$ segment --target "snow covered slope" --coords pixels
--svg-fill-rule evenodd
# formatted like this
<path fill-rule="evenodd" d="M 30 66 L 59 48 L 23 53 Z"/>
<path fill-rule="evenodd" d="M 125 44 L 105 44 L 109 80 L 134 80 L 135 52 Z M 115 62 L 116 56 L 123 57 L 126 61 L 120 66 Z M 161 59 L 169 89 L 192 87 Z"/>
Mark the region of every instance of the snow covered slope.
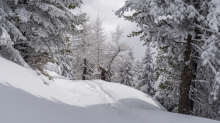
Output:
<path fill-rule="evenodd" d="M 48 72 L 53 76 L 55 81 L 49 83 L 49 86 L 45 85 L 43 81 L 34 72 L 2 58 L 0 56 L 0 123 L 197 123 L 195 122 L 204 123 L 217 123 L 218 121 L 183 115 L 170 113 L 164 110 L 164 108 L 156 101 L 147 95 L 141 92 L 126 86 L 114 83 L 110 83 L 98 80 L 86 81 L 72 81 L 60 76 L 53 72 Z"/>

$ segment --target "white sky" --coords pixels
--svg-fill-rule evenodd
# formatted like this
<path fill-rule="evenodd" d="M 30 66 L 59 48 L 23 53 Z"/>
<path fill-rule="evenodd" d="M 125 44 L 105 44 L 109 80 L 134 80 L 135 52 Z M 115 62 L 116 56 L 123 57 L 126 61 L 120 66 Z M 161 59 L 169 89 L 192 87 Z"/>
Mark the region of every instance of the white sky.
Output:
<path fill-rule="evenodd" d="M 81 7 L 81 11 L 88 14 L 90 16 L 90 20 L 93 21 L 96 19 L 97 15 L 103 20 L 103 28 L 105 28 L 105 31 L 108 37 L 108 41 L 112 40 L 111 39 L 111 32 L 115 30 L 116 26 L 119 24 L 124 30 L 124 36 L 122 40 L 120 41 L 125 41 L 129 43 L 133 48 L 133 50 L 135 57 L 137 60 L 141 60 L 144 55 L 146 47 L 141 45 L 145 42 L 140 42 L 140 41 L 139 37 L 135 37 L 129 38 L 126 36 L 128 35 L 133 31 L 137 30 L 136 24 L 128 21 L 126 21 L 122 18 L 118 18 L 114 13 L 113 11 L 115 11 L 122 7 L 124 4 L 126 0 L 83 0 L 83 4 Z M 79 11 L 79 9 L 77 9 L 73 11 Z"/>

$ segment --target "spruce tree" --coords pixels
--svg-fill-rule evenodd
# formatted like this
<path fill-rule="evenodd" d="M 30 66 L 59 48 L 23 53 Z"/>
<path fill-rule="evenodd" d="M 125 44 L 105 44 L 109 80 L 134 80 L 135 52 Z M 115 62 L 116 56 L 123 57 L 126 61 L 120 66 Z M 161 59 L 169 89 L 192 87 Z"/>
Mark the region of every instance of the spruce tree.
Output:
<path fill-rule="evenodd" d="M 13 31 L 8 26 L 6 29 L 9 34 L 11 38 L 14 43 L 14 47 L 18 50 L 23 58 L 33 69 L 37 69 L 43 71 L 44 65 L 49 61 L 54 62 L 58 62 L 60 56 L 56 56 L 63 50 L 66 49 L 66 42 L 65 38 L 67 34 L 72 32 L 72 27 L 78 24 L 80 24 L 82 15 L 79 17 L 72 14 L 69 9 L 80 5 L 82 1 L 62 0 L 61 1 L 47 0 L 48 1 L 42 0 L 35 1 L 29 0 L 1 0 L 7 5 L 9 10 L 7 16 L 7 20 L 18 29 Z"/>
<path fill-rule="evenodd" d="M 134 58 L 133 53 L 134 52 L 130 51 L 128 53 L 128 59 L 126 64 L 125 65 L 124 69 L 122 73 L 122 78 L 121 83 L 128 86 L 133 87 L 134 87 Z"/>
<path fill-rule="evenodd" d="M 133 82 L 134 80 L 133 84 L 134 82 L 134 87 L 136 87 L 137 83 L 142 79 L 143 73 L 143 66 L 142 62 L 141 62 L 137 60 L 134 64 L 134 75 L 133 80 L 134 78 Z"/>
<path fill-rule="evenodd" d="M 22 34 L 18 28 L 17 28 L 13 22 L 11 22 L 11 19 L 14 14 L 12 8 L 10 8 L 9 4 L 5 3 L 7 2 L 3 0 L 0 0 L 0 56 L 2 56 L 3 57 L 27 68 L 30 68 L 28 64 L 25 62 L 20 54 L 14 47 L 14 46 L 18 40 L 26 40 L 26 39 Z"/>
<path fill-rule="evenodd" d="M 172 51 L 169 47 L 170 46 L 160 46 L 159 49 L 156 61 L 157 65 L 156 72 L 156 82 L 154 88 L 156 92 L 156 93 L 154 96 L 154 98 L 158 100 L 168 111 L 177 112 L 176 109 L 178 108 L 179 92 L 179 88 L 181 80 L 181 62 L 178 61 L 178 58 L 175 58 L 171 59 L 171 57 L 167 55 L 170 50 L 174 53 L 176 51 Z"/>
<path fill-rule="evenodd" d="M 191 97 L 195 97 L 195 93 L 191 93 L 193 88 L 195 88 L 195 83 L 198 66 L 198 62 L 203 62 L 204 65 L 208 65 L 213 72 L 209 74 L 215 74 L 214 83 L 208 81 L 212 84 L 211 89 L 212 90 L 210 94 L 212 96 L 212 100 L 216 100 L 218 95 L 219 85 L 220 84 L 219 79 L 219 59 L 217 55 L 215 55 L 219 53 L 219 48 L 216 42 L 219 38 L 218 37 L 219 26 L 220 22 L 217 18 L 219 18 L 219 13 L 218 9 L 220 2 L 215 0 L 212 1 L 208 0 L 201 1 L 199 0 L 168 0 L 164 1 L 152 0 L 142 0 L 136 1 L 130 0 L 125 3 L 124 7 L 118 10 L 116 13 L 119 17 L 123 17 L 133 22 L 136 22 L 141 29 L 140 31 L 132 33 L 135 35 L 141 35 L 141 39 L 147 41 L 154 42 L 159 46 L 169 46 L 169 51 L 167 55 L 171 59 L 175 61 L 176 58 L 178 58 L 178 62 L 181 66 L 181 76 L 179 101 L 178 108 L 178 113 L 189 114 L 193 111 L 194 101 Z M 137 11 L 131 16 L 123 16 L 124 12 L 129 9 Z"/>
<path fill-rule="evenodd" d="M 143 75 L 141 80 L 139 80 L 136 86 L 136 88 L 152 96 L 154 95 L 154 87 L 153 89 L 155 82 L 155 78 L 153 65 L 152 52 L 151 54 L 150 44 L 148 44 L 147 47 L 147 49 L 144 57 L 142 61 L 143 67 Z"/>

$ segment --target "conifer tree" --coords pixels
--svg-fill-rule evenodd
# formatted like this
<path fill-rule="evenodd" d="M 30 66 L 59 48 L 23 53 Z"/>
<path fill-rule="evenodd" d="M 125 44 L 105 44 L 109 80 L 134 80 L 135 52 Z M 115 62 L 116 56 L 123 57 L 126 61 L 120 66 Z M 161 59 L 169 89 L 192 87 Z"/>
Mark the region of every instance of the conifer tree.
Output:
<path fill-rule="evenodd" d="M 12 9 L 10 7 L 5 1 L 1 0 L 0 1 L 0 56 L 1 56 L 19 64 L 27 68 L 30 68 L 28 64 L 25 62 L 20 54 L 14 47 L 14 45 L 17 41 L 18 40 L 26 40 L 26 39 L 15 25 L 11 22 L 9 18 L 11 18 L 13 15 L 14 14 Z"/>
<path fill-rule="evenodd" d="M 93 26 L 94 30 L 93 28 L 94 37 L 93 42 L 94 42 L 93 49 L 94 47 L 93 56 L 95 58 L 94 63 L 96 63 L 96 70 L 98 70 L 93 72 L 98 73 L 98 75 L 95 75 L 99 78 L 103 80 L 105 80 L 104 75 L 106 71 L 103 66 L 104 59 L 105 53 L 105 46 L 106 48 L 105 44 L 106 38 L 107 38 L 103 27 L 102 26 L 102 21 L 99 17 L 98 15 L 96 19 L 94 23 L 93 21 Z"/>
<path fill-rule="evenodd" d="M 181 66 L 179 60 L 178 62 L 178 58 L 174 58 L 177 60 L 171 60 L 171 57 L 167 55 L 170 49 L 169 46 L 162 46 L 160 47 L 159 48 L 158 55 L 156 61 L 157 65 L 156 72 L 156 82 L 154 88 L 156 92 L 156 93 L 154 96 L 154 98 L 158 100 L 168 111 L 177 112 L 176 110 L 178 106 L 179 94 L 179 84 L 181 81 Z M 173 50 L 172 52 L 174 52 Z"/>
<path fill-rule="evenodd" d="M 93 28 L 91 23 L 89 19 L 89 16 L 86 16 L 85 20 L 80 27 L 81 32 L 79 33 L 77 33 L 76 37 L 75 35 L 71 42 L 72 44 L 73 49 L 74 47 L 74 51 L 73 53 L 77 55 L 76 60 L 76 68 L 77 72 L 75 76 L 75 78 L 77 78 L 81 80 L 85 80 L 92 79 L 92 75 L 93 69 L 92 71 L 92 67 L 95 64 L 92 52 L 93 53 L 95 49 L 94 50 L 95 43 L 93 42 L 94 38 L 94 28 Z"/>
<path fill-rule="evenodd" d="M 216 100 L 218 95 L 219 83 L 219 59 L 217 55 L 215 55 L 219 53 L 219 48 L 216 42 L 219 38 L 218 34 L 220 21 L 216 18 L 219 18 L 219 11 L 220 2 L 216 0 L 206 0 L 202 1 L 198 0 L 168 0 L 164 1 L 152 0 L 140 0 L 138 1 L 128 0 L 122 8 L 117 11 L 116 14 L 129 20 L 137 23 L 141 30 L 133 33 L 134 36 L 141 34 L 141 39 L 148 41 L 157 43 L 158 47 L 165 45 L 165 46 L 169 46 L 169 51 L 167 55 L 171 59 L 175 61 L 176 57 L 181 66 L 181 76 L 179 101 L 178 108 L 178 113 L 189 114 L 193 111 L 194 100 L 190 97 L 194 97 L 194 93 L 191 93 L 191 89 L 195 87 L 195 83 L 196 75 L 198 67 L 198 63 L 202 61 L 204 65 L 208 65 L 213 72 L 209 74 L 215 74 L 214 83 L 210 82 L 212 85 L 211 92 L 212 100 Z M 131 16 L 124 16 L 123 13 L 128 9 L 137 11 Z"/>
<path fill-rule="evenodd" d="M 128 53 L 128 59 L 126 64 L 125 65 L 124 69 L 122 73 L 122 78 L 121 83 L 128 86 L 133 87 L 134 87 L 134 58 L 133 53 L 134 52 L 130 51 Z"/>
<path fill-rule="evenodd" d="M 68 36 L 63 39 L 65 43 L 65 47 L 63 49 L 56 52 L 55 53 L 55 58 L 54 62 L 58 65 L 61 71 L 60 70 L 61 74 L 60 72 L 61 75 L 66 77 L 70 79 L 75 79 L 74 77 L 76 73 L 75 69 L 74 68 L 73 62 L 75 59 L 74 54 L 73 56 L 74 50 L 72 46 L 71 48 L 70 36 L 69 38 Z"/>
<path fill-rule="evenodd" d="M 138 81 L 137 86 L 136 84 L 136 88 L 152 96 L 154 95 L 154 87 L 153 89 L 155 82 L 155 78 L 153 65 L 152 52 L 151 54 L 150 44 L 148 44 L 147 47 L 147 49 L 144 57 L 142 61 L 143 67 L 143 73 L 142 80 Z"/>
<path fill-rule="evenodd" d="M 49 61 L 53 62 L 59 59 L 56 54 L 59 54 L 62 50 L 66 49 L 66 45 L 65 38 L 67 33 L 71 33 L 74 25 L 80 24 L 81 20 L 81 16 L 79 17 L 72 14 L 69 9 L 80 5 L 82 1 L 74 0 L 62 0 L 58 1 L 50 0 L 44 1 L 46 0 L 40 0 L 36 1 L 30 0 L 1 0 L 6 4 L 7 4 L 10 11 L 7 15 L 8 21 L 15 26 L 18 30 L 12 31 L 9 26 L 6 29 L 9 34 L 10 34 L 11 38 L 14 43 L 14 47 L 19 51 L 21 55 L 24 59 L 33 69 L 37 69 L 42 71 L 45 64 Z"/>
<path fill-rule="evenodd" d="M 136 87 L 137 83 L 142 79 L 143 73 L 143 66 L 142 62 L 141 62 L 137 60 L 134 65 L 134 78 L 133 76 L 134 80 L 134 87 Z"/>

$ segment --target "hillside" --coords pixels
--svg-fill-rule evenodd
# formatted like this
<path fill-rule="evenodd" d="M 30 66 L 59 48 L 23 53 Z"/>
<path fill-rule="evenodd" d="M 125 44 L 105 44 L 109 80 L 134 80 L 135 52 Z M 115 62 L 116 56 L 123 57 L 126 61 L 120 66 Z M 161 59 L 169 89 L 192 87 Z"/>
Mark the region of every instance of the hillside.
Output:
<path fill-rule="evenodd" d="M 46 78 L 41 78 L 34 72 L 0 57 L 0 122 L 3 123 L 72 123 L 147 123 L 197 123 L 195 122 L 204 123 L 217 123 L 217 121 L 196 117 L 177 114 L 167 112 L 158 102 L 151 97 L 139 91 L 129 87 L 115 83 L 110 83 L 99 80 L 85 81 L 72 81 L 60 76 L 53 72 L 48 71 L 50 75 L 54 77 L 54 83 L 52 80 L 46 86 L 43 81 L 47 82 Z"/>

